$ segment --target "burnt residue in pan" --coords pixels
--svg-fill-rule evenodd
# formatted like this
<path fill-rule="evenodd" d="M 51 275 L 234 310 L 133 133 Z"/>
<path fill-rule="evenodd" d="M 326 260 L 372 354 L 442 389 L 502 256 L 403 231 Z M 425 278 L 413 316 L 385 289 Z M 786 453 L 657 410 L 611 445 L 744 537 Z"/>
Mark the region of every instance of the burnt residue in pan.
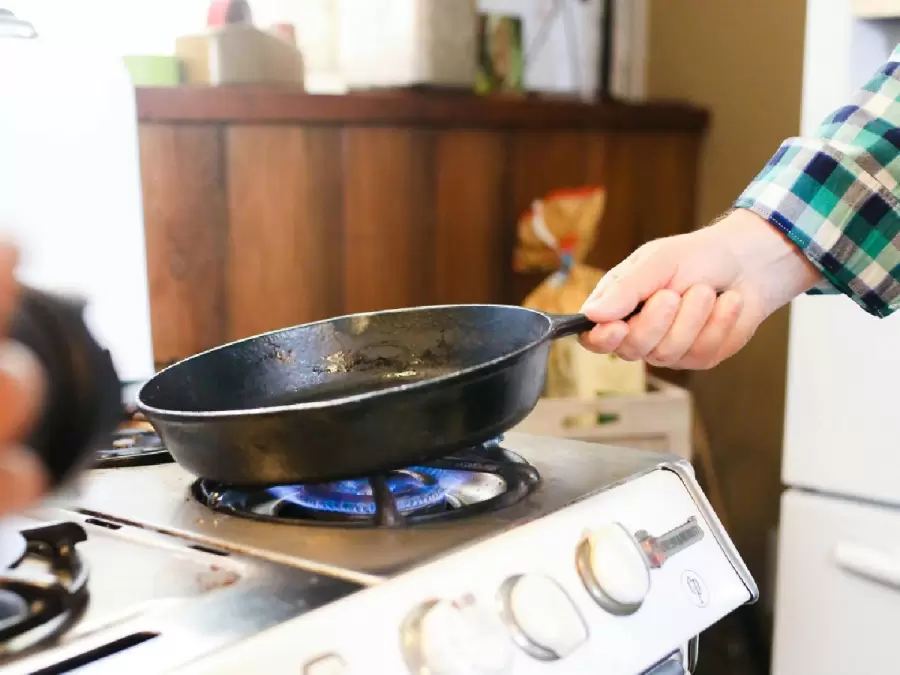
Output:
<path fill-rule="evenodd" d="M 381 342 L 353 352 L 341 351 L 325 356 L 321 363 L 312 365 L 311 372 L 322 377 L 320 381 L 306 384 L 303 388 L 271 398 L 265 404 L 271 406 L 279 406 L 334 399 L 363 394 L 430 379 L 455 372 L 460 368 L 448 359 L 448 350 L 446 346 L 426 350 L 419 354 L 404 353 L 400 346 L 392 342 Z M 397 356 L 384 355 L 398 351 L 402 353 Z"/>
<path fill-rule="evenodd" d="M 473 347 L 484 349 L 483 332 L 458 325 L 441 325 L 435 322 L 423 322 L 420 316 L 413 321 L 405 321 L 403 315 L 394 315 L 390 323 L 364 315 L 337 322 L 320 336 L 324 344 L 339 347 L 335 351 L 324 354 L 309 364 L 310 379 L 296 389 L 267 398 L 260 407 L 284 406 L 349 397 L 431 379 L 453 373 L 471 364 Z M 293 349 L 288 355 L 276 349 L 276 359 L 288 366 L 308 359 L 295 359 Z"/>

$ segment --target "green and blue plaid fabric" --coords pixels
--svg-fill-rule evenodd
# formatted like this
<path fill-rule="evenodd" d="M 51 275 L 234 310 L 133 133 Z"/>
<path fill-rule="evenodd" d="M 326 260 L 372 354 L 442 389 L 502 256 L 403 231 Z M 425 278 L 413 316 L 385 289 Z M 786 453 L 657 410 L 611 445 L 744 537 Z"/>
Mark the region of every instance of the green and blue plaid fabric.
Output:
<path fill-rule="evenodd" d="M 872 314 L 884 318 L 900 307 L 900 69 L 900 49 L 898 45 L 889 60 L 849 103 L 830 115 L 811 138 L 793 138 L 786 141 L 735 203 L 735 207 L 748 209 L 760 215 L 790 238 L 821 271 L 827 282 L 811 292 L 842 292 Z"/>

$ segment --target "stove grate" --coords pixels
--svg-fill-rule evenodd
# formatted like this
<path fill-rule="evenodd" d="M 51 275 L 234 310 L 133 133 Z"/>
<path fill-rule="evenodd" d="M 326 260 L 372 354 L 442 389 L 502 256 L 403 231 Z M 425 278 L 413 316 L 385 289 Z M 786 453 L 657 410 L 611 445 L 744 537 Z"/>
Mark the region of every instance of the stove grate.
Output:
<path fill-rule="evenodd" d="M 458 453 L 424 465 L 364 478 L 330 483 L 256 488 L 243 488 L 200 479 L 191 488 L 193 496 L 203 504 L 216 511 L 259 521 L 308 525 L 392 528 L 448 522 L 490 513 L 508 507 L 524 498 L 536 488 L 541 480 L 537 470 L 520 457 L 494 442 Z"/>
<path fill-rule="evenodd" d="M 25 530 L 20 533 L 26 543 L 24 555 L 9 568 L 0 574 L 0 643 L 0 666 L 46 647 L 55 642 L 83 616 L 88 604 L 88 570 L 77 551 L 77 544 L 87 540 L 87 534 L 81 526 L 72 522 L 62 522 Z M 32 565 L 39 565 L 48 572 L 35 573 L 30 569 Z"/>

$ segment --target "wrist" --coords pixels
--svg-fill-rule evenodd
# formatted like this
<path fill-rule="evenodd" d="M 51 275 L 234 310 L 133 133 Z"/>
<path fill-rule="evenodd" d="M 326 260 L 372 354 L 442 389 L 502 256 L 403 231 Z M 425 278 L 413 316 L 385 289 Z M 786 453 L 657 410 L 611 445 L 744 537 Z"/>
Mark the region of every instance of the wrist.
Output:
<path fill-rule="evenodd" d="M 793 242 L 780 229 L 752 211 L 741 208 L 733 211 L 712 227 L 721 231 L 726 246 L 742 271 L 742 277 L 767 281 L 777 307 L 812 288 L 823 280 L 821 272 L 806 256 L 801 247 Z"/>

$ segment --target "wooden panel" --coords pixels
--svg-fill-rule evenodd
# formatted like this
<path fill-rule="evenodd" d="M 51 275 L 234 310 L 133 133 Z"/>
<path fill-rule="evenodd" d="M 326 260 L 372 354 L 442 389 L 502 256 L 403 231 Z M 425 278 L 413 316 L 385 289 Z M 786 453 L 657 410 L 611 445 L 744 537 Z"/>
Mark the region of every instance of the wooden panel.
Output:
<path fill-rule="evenodd" d="M 160 364 L 179 359 L 229 339 L 341 313 L 443 302 L 520 301 L 545 275 L 520 278 L 510 271 L 516 219 L 533 201 L 554 189 L 600 183 L 607 187 L 609 199 L 591 263 L 607 269 L 648 238 L 692 229 L 698 134 L 598 133 L 580 129 L 559 132 L 452 127 L 444 129 L 283 125 L 153 124 L 141 124 L 141 151 L 155 353 Z"/>
<path fill-rule="evenodd" d="M 345 308 L 349 313 L 427 304 L 434 298 L 433 177 L 431 133 L 417 130 L 352 128 L 345 131 L 344 159 L 345 231 Z"/>
<path fill-rule="evenodd" d="M 506 143 L 503 135 L 474 131 L 453 131 L 438 134 L 435 147 L 436 179 L 434 215 L 435 219 L 435 303 L 502 302 L 504 298 L 504 283 L 511 262 L 505 246 L 503 188 Z"/>
<path fill-rule="evenodd" d="M 513 135 L 511 141 L 510 166 L 510 188 L 506 237 L 507 259 L 510 266 L 515 239 L 515 228 L 519 216 L 528 209 L 534 200 L 545 196 L 549 191 L 561 188 L 579 187 L 584 185 L 587 153 L 584 134 L 575 132 L 521 132 Z M 506 289 L 510 301 L 518 303 L 547 275 L 511 275 L 511 288 Z"/>
<path fill-rule="evenodd" d="M 587 152 L 584 134 L 574 132 L 523 132 L 512 135 L 511 162 L 511 188 L 513 212 L 517 218 L 536 199 L 555 189 L 577 187 L 584 184 Z"/>
<path fill-rule="evenodd" d="M 342 307 L 341 137 L 337 130 L 273 126 L 235 126 L 228 131 L 228 168 L 230 232 L 228 258 L 229 338 L 239 338 L 300 323 L 326 318 L 341 313 Z"/>
<path fill-rule="evenodd" d="M 142 125 L 140 132 L 140 151 L 154 355 L 158 365 L 166 364 L 219 344 L 225 339 L 224 249 L 227 232 L 222 164 L 221 136 L 217 127 L 185 125 Z"/>
<path fill-rule="evenodd" d="M 683 135 L 656 134 L 636 137 L 633 155 L 643 158 L 641 192 L 648 198 L 634 200 L 641 213 L 638 234 L 642 243 L 654 239 L 690 231 L 696 227 L 696 194 L 699 139 Z"/>
<path fill-rule="evenodd" d="M 636 154 L 634 145 L 637 137 L 623 134 L 595 135 L 588 136 L 586 143 L 587 152 L 586 163 L 586 183 L 603 185 L 607 191 L 607 200 L 604 214 L 597 233 L 594 247 L 586 262 L 607 271 L 623 260 L 638 246 L 637 227 L 637 205 L 647 191 L 640 183 L 640 157 Z"/>

